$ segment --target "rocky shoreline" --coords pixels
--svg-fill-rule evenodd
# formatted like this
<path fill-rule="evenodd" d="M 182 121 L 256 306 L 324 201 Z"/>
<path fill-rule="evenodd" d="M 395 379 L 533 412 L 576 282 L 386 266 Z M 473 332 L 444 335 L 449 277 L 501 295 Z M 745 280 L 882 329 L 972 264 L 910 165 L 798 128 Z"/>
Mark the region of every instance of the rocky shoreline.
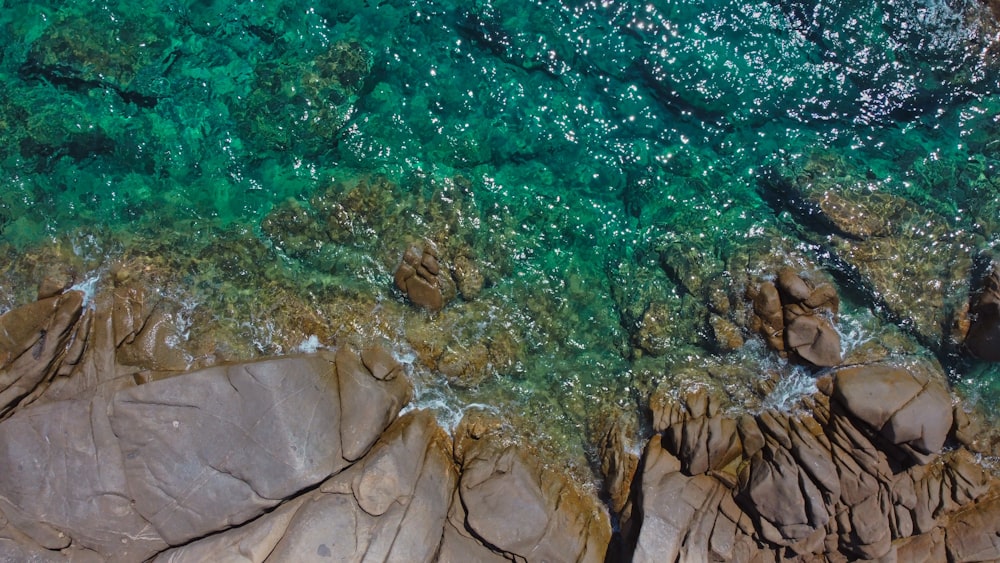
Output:
<path fill-rule="evenodd" d="M 120 275 L 110 289 L 88 296 L 56 278 L 41 282 L 38 300 L 3 314 L 0 380 L 0 543 L 4 561 L 394 560 L 487 561 L 715 560 L 720 561 L 980 561 L 1000 558 L 1000 482 L 980 455 L 991 450 L 987 434 L 950 395 L 944 372 L 933 359 L 875 359 L 844 364 L 826 339 L 838 337 L 824 322 L 838 310 L 836 292 L 784 270 L 751 294 L 757 327 L 774 336 L 771 345 L 804 361 L 837 366 L 818 372 L 817 389 L 798 409 L 739 412 L 725 395 L 703 385 L 682 389 L 662 384 L 647 399 L 651 431 L 641 455 L 633 452 L 627 425 L 613 424 L 601 440 L 602 495 L 574 480 L 492 414 L 471 409 L 449 436 L 428 411 L 406 407 L 413 391 L 403 366 L 379 343 L 255 361 L 199 366 L 178 342 L 169 307 L 152 299 L 137 281 Z M 995 273 L 973 307 L 978 323 L 972 332 L 988 343 L 995 332 Z M 793 328 L 809 316 L 812 341 Z"/>

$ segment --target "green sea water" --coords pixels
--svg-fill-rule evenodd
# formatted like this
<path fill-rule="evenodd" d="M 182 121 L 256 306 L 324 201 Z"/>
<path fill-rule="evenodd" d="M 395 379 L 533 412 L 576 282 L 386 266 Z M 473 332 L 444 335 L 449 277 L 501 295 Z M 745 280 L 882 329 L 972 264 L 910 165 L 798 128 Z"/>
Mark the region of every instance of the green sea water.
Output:
<path fill-rule="evenodd" d="M 397 354 L 412 361 L 421 399 L 446 414 L 473 403 L 522 414 L 559 440 L 585 442 L 607 408 L 635 409 L 666 374 L 708 373 L 726 388 L 752 387 L 765 371 L 791 380 L 799 372 L 751 338 L 740 350 L 725 355 L 711 341 L 702 298 L 746 254 L 782 251 L 829 270 L 841 286 L 845 348 L 912 329 L 869 290 L 851 286 L 851 268 L 824 246 L 822 230 L 777 204 L 765 171 L 803 166 L 819 153 L 844 164 L 850 187 L 893 195 L 933 215 L 926 231 L 968 235 L 970 244 L 944 245 L 934 234 L 921 240 L 921 262 L 949 265 L 958 251 L 979 262 L 992 257 L 1000 214 L 997 178 L 1000 118 L 997 27 L 976 0 L 814 0 L 490 1 L 410 0 L 130 2 L 4 2 L 0 17 L 0 224 L 5 261 L 4 310 L 29 299 L 33 263 L 72 258 L 79 279 L 106 274 L 112 265 L 139 255 L 164 257 L 164 290 L 187 305 L 189 323 L 225 327 L 255 354 L 291 353 L 298 342 L 332 346 L 352 332 L 397 339 Z M 392 270 L 409 240 L 443 240 L 450 255 L 473 259 L 485 281 L 476 299 L 456 299 L 437 317 L 412 309 L 392 286 Z M 976 401 L 995 406 L 1000 396 L 1000 373 L 992 366 L 941 356 L 960 390 Z M 662 313 L 645 349 L 637 328 L 653 303 Z M 457 375 L 456 362 L 477 352 L 486 366 Z M 299 311 L 280 309 L 291 295 Z"/>

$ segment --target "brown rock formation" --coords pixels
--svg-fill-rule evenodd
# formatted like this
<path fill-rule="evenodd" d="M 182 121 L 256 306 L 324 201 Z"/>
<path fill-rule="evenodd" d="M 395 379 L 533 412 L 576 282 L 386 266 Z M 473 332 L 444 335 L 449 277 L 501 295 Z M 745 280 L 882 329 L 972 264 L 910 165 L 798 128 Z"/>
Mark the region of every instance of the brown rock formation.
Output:
<path fill-rule="evenodd" d="M 787 267 L 780 270 L 775 283 L 766 280 L 748 294 L 753 306 L 754 316 L 751 320 L 751 327 L 759 332 L 771 348 L 783 353 L 787 352 L 815 366 L 826 367 L 839 365 L 842 361 L 839 336 L 829 318 L 836 319 L 839 309 L 839 299 L 833 287 L 827 284 L 816 285 L 796 273 L 793 269 Z"/>
<path fill-rule="evenodd" d="M 969 330 L 965 340 L 965 346 L 972 355 L 980 359 L 991 361 L 1000 361 L 1000 272 L 995 267 L 984 281 L 982 290 L 974 300 L 969 310 L 969 315 L 971 322 Z"/>
<path fill-rule="evenodd" d="M 507 559 L 547 561 L 567 560 L 598 562 L 603 560 L 612 535 L 607 511 L 590 495 L 585 494 L 567 480 L 564 475 L 542 466 L 539 461 L 505 439 L 496 429 L 498 425 L 474 421 L 460 425 L 455 436 L 457 457 L 462 466 L 458 490 L 459 502 L 453 503 L 449 520 L 453 525 L 451 537 L 463 530 Z M 459 547 L 463 543 L 456 537 L 453 545 L 447 528 L 442 560 L 467 561 L 475 559 L 474 553 L 462 553 Z"/>
<path fill-rule="evenodd" d="M 438 261 L 438 252 L 435 244 L 429 241 L 425 241 L 422 247 L 412 243 L 404 253 L 395 273 L 395 285 L 416 305 L 432 311 L 437 311 L 444 307 L 445 296 L 442 290 L 443 285 L 441 278 L 448 274 L 443 274 Z"/>
<path fill-rule="evenodd" d="M 192 562 L 241 557 L 251 561 L 307 561 L 328 559 L 332 561 L 378 560 L 434 561 L 458 476 L 450 455 L 450 441 L 427 410 L 404 415 L 385 431 L 368 455 L 344 471 L 326 480 L 316 489 L 283 504 L 276 510 L 250 523 L 159 554 L 156 562 Z"/>
<path fill-rule="evenodd" d="M 82 314 L 83 294 L 74 291 L 40 300 L 0 316 L 0 417 L 7 415 L 14 407 L 31 403 L 46 389 L 59 370 L 64 361 L 68 364 L 76 363 L 82 351 L 82 341 L 85 336 L 78 333 L 78 322 Z"/>
<path fill-rule="evenodd" d="M 951 423 L 951 404 L 940 373 L 928 375 L 930 366 L 895 367 L 876 365 L 840 369 L 824 387 L 831 394 L 819 393 L 811 398 L 811 412 L 796 414 L 769 411 L 737 417 L 721 412 L 703 390 L 676 401 L 652 401 L 655 435 L 647 445 L 634 501 L 641 509 L 634 511 L 635 561 L 684 560 L 754 561 L 759 560 L 901 560 L 954 561 L 991 560 L 1000 557 L 1000 542 L 995 541 L 996 497 L 1000 492 L 1000 482 L 988 474 L 965 448 L 939 454 Z"/>
<path fill-rule="evenodd" d="M 345 346 L 331 353 L 216 366 L 159 379 L 121 363 L 120 346 L 149 323 L 138 302 L 104 296 L 80 323 L 80 294 L 73 292 L 10 312 L 2 318 L 11 358 L 32 357 L 30 374 L 57 378 L 35 403 L 13 402 L 0 430 L 0 559 L 47 561 L 199 561 L 238 558 L 249 561 L 358 560 L 364 559 L 422 561 L 557 560 L 602 561 L 612 534 L 607 512 L 599 501 L 502 435 L 499 422 L 469 418 L 453 444 L 427 411 L 396 416 L 409 397 L 410 385 L 392 355 L 377 346 L 358 353 Z M 52 334 L 70 333 L 86 343 L 48 339 L 37 327 L 63 327 Z"/>

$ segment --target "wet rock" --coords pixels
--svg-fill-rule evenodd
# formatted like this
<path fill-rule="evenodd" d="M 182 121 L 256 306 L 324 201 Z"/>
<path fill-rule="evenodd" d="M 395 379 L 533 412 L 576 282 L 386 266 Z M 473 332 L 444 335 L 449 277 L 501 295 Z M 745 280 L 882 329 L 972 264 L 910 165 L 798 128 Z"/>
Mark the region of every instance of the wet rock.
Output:
<path fill-rule="evenodd" d="M 177 319 L 180 308 L 174 303 L 160 297 L 137 282 L 131 282 L 115 288 L 112 315 L 117 351 L 117 359 L 119 363 L 150 370 L 167 371 L 183 371 L 191 365 L 191 358 L 181 346 L 182 337 L 179 333 Z"/>
<path fill-rule="evenodd" d="M 738 349 L 743 346 L 744 340 L 739 328 L 733 322 L 726 318 L 712 313 L 709 318 L 709 326 L 711 327 L 713 339 L 720 352 L 730 352 Z"/>
<path fill-rule="evenodd" d="M 51 297 L 57 296 L 67 290 L 72 286 L 73 280 L 71 276 L 67 274 L 46 276 L 39 284 L 37 295 L 37 300 L 42 300 Z"/>
<path fill-rule="evenodd" d="M 405 293 L 412 303 L 433 312 L 442 309 L 445 303 L 440 276 L 441 272 L 438 261 L 438 252 L 436 246 L 429 241 L 424 241 L 423 245 L 411 244 L 405 251 L 395 274 L 395 286 Z"/>
<path fill-rule="evenodd" d="M 463 425 L 456 437 L 456 447 L 462 467 L 458 490 L 461 503 L 453 503 L 452 511 L 464 511 L 464 518 L 459 514 L 452 515 L 453 520 L 461 518 L 465 527 L 476 539 L 508 558 L 535 560 L 603 561 L 611 536 L 610 522 L 606 510 L 596 499 L 579 491 L 565 476 L 542 467 L 538 460 L 505 440 L 501 434 Z"/>
<path fill-rule="evenodd" d="M 969 330 L 965 340 L 965 345 L 970 354 L 980 359 L 990 361 L 1000 361 L 1000 271 L 995 267 L 983 282 L 983 288 L 972 304 L 969 310 L 969 315 L 971 322 Z"/>
<path fill-rule="evenodd" d="M 624 509 L 630 493 L 632 482 L 638 467 L 639 457 L 628 448 L 624 419 L 619 418 L 610 425 L 599 445 L 599 454 L 601 462 L 601 472 L 604 477 L 605 492 L 609 495 L 612 512 L 621 513 Z"/>
<path fill-rule="evenodd" d="M 273 208 L 261 222 L 261 231 L 280 249 L 291 256 L 307 259 L 319 252 L 326 237 L 317 220 L 307 207 L 297 200 L 289 199 Z"/>
<path fill-rule="evenodd" d="M 70 349 L 82 311 L 83 295 L 76 290 L 37 301 L 0 315 L 0 418 L 18 406 L 28 405 L 46 388 L 61 366 L 61 362 Z"/>
<path fill-rule="evenodd" d="M 452 270 L 452 274 L 456 282 L 458 290 L 465 300 L 472 300 L 478 297 L 483 288 L 484 282 L 483 276 L 479 268 L 472 259 L 464 255 L 461 255 L 455 258 Z"/>
<path fill-rule="evenodd" d="M 951 352 L 963 336 L 970 276 L 973 268 L 972 257 L 968 249 L 983 246 L 979 236 L 951 225 L 949 219 L 920 204 L 882 190 L 865 164 L 854 164 L 835 154 L 817 152 L 800 164 L 773 170 L 762 180 L 768 198 L 778 207 L 791 210 L 804 227 L 806 236 L 831 256 L 831 263 L 868 297 L 873 307 L 885 312 L 892 321 L 906 328 L 932 349 Z"/>
<path fill-rule="evenodd" d="M 842 361 L 839 336 L 830 319 L 835 319 L 839 311 L 839 299 L 833 287 L 827 284 L 816 284 L 802 277 L 793 268 L 785 267 L 779 270 L 775 284 L 765 280 L 747 294 L 752 303 L 754 315 L 750 327 L 760 333 L 770 347 L 779 352 L 788 352 L 814 366 L 825 367 L 839 365 Z"/>
<path fill-rule="evenodd" d="M 926 454 L 939 452 L 943 446 L 953 422 L 950 396 L 942 383 L 931 379 L 924 373 L 884 364 L 846 368 L 837 372 L 834 381 L 833 396 L 853 415 L 877 431 L 895 445 L 907 444 Z"/>
<path fill-rule="evenodd" d="M 751 325 L 762 335 L 769 346 L 773 349 L 780 352 L 785 351 L 784 338 L 784 317 L 780 297 L 776 286 L 770 281 L 762 282 L 756 292 L 752 294 L 751 298 L 755 315 L 755 323 Z"/>
<path fill-rule="evenodd" d="M 816 366 L 834 366 L 841 363 L 840 337 L 828 320 L 816 316 L 802 315 L 791 320 L 785 330 L 785 339 L 789 348 L 795 351 L 799 357 Z"/>
<path fill-rule="evenodd" d="M 451 385 L 463 388 L 475 387 L 497 374 L 513 368 L 526 352 L 522 335 L 511 329 L 511 313 L 500 299 L 491 296 L 454 307 L 449 307 L 430 318 L 422 315 L 410 317 L 406 324 L 406 340 L 412 347 L 418 358 L 427 368 L 441 373 Z"/>

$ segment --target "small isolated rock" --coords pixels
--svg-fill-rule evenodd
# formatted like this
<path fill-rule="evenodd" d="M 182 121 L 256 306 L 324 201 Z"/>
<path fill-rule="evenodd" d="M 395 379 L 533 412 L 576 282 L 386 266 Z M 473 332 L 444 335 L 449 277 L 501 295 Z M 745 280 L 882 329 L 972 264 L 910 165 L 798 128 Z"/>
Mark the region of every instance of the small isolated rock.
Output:
<path fill-rule="evenodd" d="M 842 361 L 839 336 L 828 320 L 821 317 L 809 315 L 803 315 L 793 319 L 786 328 L 785 335 L 788 346 L 793 349 L 802 358 L 816 366 L 826 367 L 839 365 Z"/>
<path fill-rule="evenodd" d="M 442 290 L 442 285 L 439 280 L 440 268 L 436 246 L 431 241 L 424 241 L 422 247 L 412 243 L 404 253 L 400 263 L 395 273 L 395 286 L 403 291 L 414 304 L 431 311 L 438 311 L 444 307 L 444 296 Z"/>
<path fill-rule="evenodd" d="M 809 280 L 803 278 L 790 267 L 784 267 L 778 273 L 776 283 L 765 281 L 754 291 L 748 292 L 748 298 L 752 300 L 754 315 L 750 325 L 760 333 L 770 347 L 780 353 L 793 352 L 795 356 L 817 367 L 827 367 L 839 365 L 843 361 L 840 348 L 840 337 L 829 318 L 835 319 L 839 311 L 839 298 L 834 288 L 828 284 L 815 285 Z"/>
<path fill-rule="evenodd" d="M 458 290 L 464 299 L 468 301 L 472 300 L 478 297 L 483 288 L 484 280 L 482 273 L 476 263 L 470 258 L 464 255 L 456 257 L 452 273 L 456 282 Z"/>

